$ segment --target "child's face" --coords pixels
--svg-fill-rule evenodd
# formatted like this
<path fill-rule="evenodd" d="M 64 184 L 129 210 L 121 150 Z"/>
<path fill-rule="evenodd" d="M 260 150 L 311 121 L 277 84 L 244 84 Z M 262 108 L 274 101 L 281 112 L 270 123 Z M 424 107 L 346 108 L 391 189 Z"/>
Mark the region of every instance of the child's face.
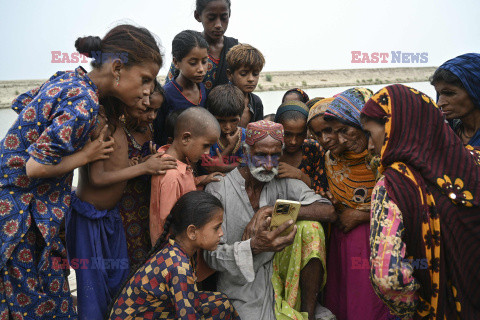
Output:
<path fill-rule="evenodd" d="M 213 215 L 209 222 L 197 230 L 197 243 L 199 247 L 205 250 L 214 251 L 217 247 L 220 241 L 220 239 L 223 235 L 222 225 L 223 221 L 223 215 L 224 211 L 219 208 Z"/>
<path fill-rule="evenodd" d="M 204 30 L 204 34 L 206 39 L 216 41 L 221 40 L 228 27 L 229 19 L 230 12 L 227 4 L 225 0 L 217 0 L 209 2 L 205 8 L 199 16 L 195 11 L 195 16 L 196 20 L 202 23 Z"/>
<path fill-rule="evenodd" d="M 188 142 L 185 145 L 185 154 L 188 158 L 191 163 L 195 163 L 200 160 L 201 156 L 205 154 L 209 154 L 211 146 L 217 142 L 220 134 L 216 128 L 208 128 L 204 135 L 196 137 L 190 138 Z"/>
<path fill-rule="evenodd" d="M 195 83 L 200 83 L 202 82 L 207 70 L 207 66 L 208 54 L 206 48 L 194 47 L 181 61 L 177 61 L 174 58 L 174 64 L 176 68 L 180 70 L 181 75 L 185 78 Z"/>
<path fill-rule="evenodd" d="M 232 73 L 228 71 L 228 77 L 231 82 L 236 86 L 245 94 L 250 93 L 254 91 L 258 83 L 260 74 L 260 70 L 255 70 L 243 66 Z"/>
<path fill-rule="evenodd" d="M 221 130 L 221 135 L 224 137 L 235 134 L 237 130 L 239 121 L 240 121 L 240 116 L 236 115 L 238 116 L 224 117 L 215 117 L 219 123 Z"/>
<path fill-rule="evenodd" d="M 154 92 L 150 97 L 146 97 L 138 102 L 133 108 L 127 108 L 126 117 L 136 120 L 139 126 L 145 126 L 153 122 L 164 100 L 163 96 L 159 92 Z M 147 108 L 144 110 L 142 109 Z"/>
<path fill-rule="evenodd" d="M 301 150 L 304 140 L 306 137 L 307 130 L 306 125 L 306 121 L 302 119 L 295 120 L 291 119 L 290 120 L 286 120 L 281 123 L 284 127 L 284 133 L 285 153 L 295 153 Z"/>
<path fill-rule="evenodd" d="M 114 96 L 118 98 L 129 107 L 134 107 L 137 103 L 141 103 L 144 98 L 149 96 L 153 92 L 154 84 L 154 80 L 158 73 L 161 66 L 153 62 L 138 64 L 130 67 L 122 67 L 113 74 L 118 75 L 118 86 L 114 84 Z"/>

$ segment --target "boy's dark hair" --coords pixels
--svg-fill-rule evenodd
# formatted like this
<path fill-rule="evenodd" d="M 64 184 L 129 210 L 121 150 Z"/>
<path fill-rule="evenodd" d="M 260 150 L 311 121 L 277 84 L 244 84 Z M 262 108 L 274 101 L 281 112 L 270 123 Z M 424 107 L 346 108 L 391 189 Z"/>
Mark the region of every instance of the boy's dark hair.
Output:
<path fill-rule="evenodd" d="M 175 236 L 184 232 L 189 225 L 193 225 L 197 228 L 200 228 L 210 221 L 214 214 L 218 209 L 223 210 L 223 206 L 219 199 L 209 193 L 202 191 L 192 191 L 185 194 L 179 198 L 171 210 L 169 215 L 166 220 L 164 226 L 164 230 L 153 248 L 147 254 L 145 260 L 133 268 L 129 275 L 112 300 L 104 319 L 108 319 L 114 305 L 120 294 L 136 273 L 150 258 L 158 253 L 167 243 L 167 236 L 171 231 L 171 237 L 175 239 Z"/>
<path fill-rule="evenodd" d="M 265 63 L 264 57 L 260 51 L 252 46 L 248 44 L 238 44 L 231 48 L 227 54 L 226 57 L 228 68 L 232 74 L 236 70 L 240 69 L 241 67 L 245 67 L 251 69 L 261 71 Z"/>
<path fill-rule="evenodd" d="M 157 64 L 161 67 L 163 62 L 159 47 L 156 40 L 149 30 L 131 25 L 123 24 L 113 28 L 105 35 L 103 39 L 97 36 L 79 37 L 75 42 L 75 47 L 79 53 L 91 58 L 96 58 L 91 62 L 92 68 L 100 68 L 103 64 L 104 60 L 108 60 L 114 58 L 120 58 L 125 66 L 137 65 L 146 62 L 153 62 Z M 94 56 L 99 53 L 98 57 Z"/>
<path fill-rule="evenodd" d="M 445 69 L 439 68 L 437 68 L 433 75 L 430 78 L 430 84 L 434 86 L 436 84 L 439 82 L 444 82 L 451 85 L 464 89 L 464 86 L 459 78 L 454 74 L 450 71 Z"/>
<path fill-rule="evenodd" d="M 212 89 L 208 96 L 206 103 L 206 108 L 213 116 L 218 117 L 227 117 L 242 116 L 245 107 L 244 100 L 244 96 L 241 90 L 237 87 L 231 84 L 226 84 L 222 85 L 219 85 Z"/>
<path fill-rule="evenodd" d="M 165 120 L 165 124 L 164 129 L 165 127 L 165 133 L 167 138 L 173 138 L 174 136 L 174 134 L 175 124 L 178 117 L 184 110 L 180 109 L 177 109 L 168 114 L 168 115 Z"/>
<path fill-rule="evenodd" d="M 196 11 L 198 15 L 201 15 L 203 11 L 209 3 L 217 0 L 196 0 Z M 224 0 L 228 7 L 229 12 L 229 16 L 231 12 L 231 1 L 229 0 Z"/>
<path fill-rule="evenodd" d="M 190 132 L 193 137 L 199 137 L 203 136 L 213 128 L 220 132 L 220 127 L 216 119 L 209 111 L 202 107 L 191 107 L 186 109 L 178 116 L 175 124 L 174 133 L 174 139 L 179 138 L 183 135 L 184 132 Z"/>
<path fill-rule="evenodd" d="M 208 49 L 208 43 L 200 33 L 196 31 L 190 30 L 184 30 L 175 36 L 172 42 L 172 55 L 177 62 L 180 62 L 183 58 L 189 54 L 192 49 L 196 47 Z"/>

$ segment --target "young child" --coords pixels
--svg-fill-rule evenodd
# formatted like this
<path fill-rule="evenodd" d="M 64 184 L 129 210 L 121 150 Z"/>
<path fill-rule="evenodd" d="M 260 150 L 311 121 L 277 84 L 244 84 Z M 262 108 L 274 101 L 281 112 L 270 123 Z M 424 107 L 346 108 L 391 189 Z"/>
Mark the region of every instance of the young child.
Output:
<path fill-rule="evenodd" d="M 220 135 L 220 129 L 217 121 L 206 109 L 199 107 L 194 107 L 183 111 L 178 117 L 175 126 L 173 144 L 161 147 L 158 151 L 170 156 L 176 159 L 177 169 L 167 171 L 165 175 L 152 177 L 150 207 L 150 235 L 152 246 L 154 245 L 164 230 L 165 221 L 171 209 L 180 196 L 188 192 L 196 190 L 195 180 L 191 165 L 197 162 L 204 154 L 208 154 L 212 145 L 216 143 Z"/>
<path fill-rule="evenodd" d="M 160 128 L 156 128 L 162 134 L 166 117 L 173 111 L 178 110 L 183 110 L 195 106 L 205 106 L 207 96 L 203 82 L 204 77 L 207 70 L 208 50 L 208 44 L 199 32 L 189 30 L 185 30 L 176 35 L 172 42 L 172 48 L 173 62 L 178 74 L 169 82 L 164 87 L 166 94 L 166 99 L 165 106 L 159 116 L 161 117 L 158 122 Z M 165 145 L 167 137 L 163 134 L 159 142 Z"/>
<path fill-rule="evenodd" d="M 252 93 L 255 89 L 257 85 L 261 71 L 265 63 L 262 53 L 257 49 L 247 44 L 238 44 L 231 49 L 227 54 L 227 60 L 228 66 L 227 73 L 229 80 L 243 92 L 244 96 L 244 111 L 240 121 L 239 126 L 245 128 L 248 123 L 258 121 L 263 119 L 263 105 L 261 99 L 256 95 Z"/>
<path fill-rule="evenodd" d="M 173 142 L 174 138 L 174 131 L 176 120 L 183 110 L 175 110 L 168 115 L 165 121 L 165 133 L 167 137 L 167 144 L 171 144 Z"/>
<path fill-rule="evenodd" d="M 118 206 L 119 212 L 122 218 L 126 236 L 128 255 L 131 268 L 146 259 L 146 254 L 150 251 L 151 247 L 149 232 L 149 223 L 148 210 L 150 199 L 150 175 L 143 175 L 132 179 L 127 182 L 123 195 Z M 145 111 L 143 111 L 137 108 L 132 111 L 126 110 L 123 129 L 126 135 L 128 143 L 128 156 L 132 165 L 145 160 L 151 154 L 156 153 L 156 147 L 152 144 L 153 132 L 152 123 L 164 101 L 164 90 L 156 80 L 154 91 L 150 97 L 150 102 Z"/>
<path fill-rule="evenodd" d="M 242 144 L 245 139 L 245 129 L 237 126 L 240 120 L 244 109 L 244 97 L 242 91 L 237 87 L 231 84 L 226 84 L 215 87 L 211 92 L 207 100 L 207 108 L 217 120 L 221 129 L 221 134 L 218 142 L 214 144 L 210 150 L 210 156 L 207 156 L 202 159 L 202 167 L 209 172 L 229 172 L 238 166 L 243 156 L 243 151 Z"/>
<path fill-rule="evenodd" d="M 110 310 L 107 318 L 112 320 L 133 319 L 240 319 L 233 306 L 225 295 L 217 292 L 198 291 L 196 284 L 194 253 L 201 249 L 215 251 L 222 235 L 223 209 L 221 202 L 215 197 L 202 191 L 192 191 L 180 197 L 173 207 L 165 223 L 165 229 L 152 250 L 147 261 L 131 274 L 123 288 L 118 294 Z M 167 240 L 168 230 L 171 230 L 171 237 Z"/>
<path fill-rule="evenodd" d="M 146 161 L 133 166 L 129 166 L 128 150 L 128 139 L 118 120 L 109 122 L 109 128 L 113 131 L 112 135 L 115 142 L 114 149 L 109 159 L 95 162 L 79 169 L 80 176 L 77 191 L 72 193 L 70 212 L 66 219 L 66 232 L 67 248 L 70 261 L 84 261 L 76 271 L 78 295 L 78 309 L 79 319 L 101 319 L 105 313 L 112 297 L 125 279 L 129 270 L 129 263 L 124 229 L 117 205 L 121 198 L 128 180 L 143 175 L 163 174 L 165 170 L 175 168 L 176 164 L 174 159 L 155 154 Z M 106 101 L 104 114 L 110 114 L 109 109 L 119 107 L 113 103 Z M 100 115 L 100 124 L 104 121 Z"/>
<path fill-rule="evenodd" d="M 207 70 L 203 81 L 205 84 L 207 95 L 215 86 L 228 83 L 227 70 L 226 54 L 233 46 L 238 44 L 238 40 L 232 37 L 225 36 L 228 26 L 231 13 L 231 0 L 195 0 L 196 4 L 194 14 L 195 20 L 201 23 L 203 28 L 202 35 L 209 45 L 208 54 Z M 168 74 L 165 80 L 167 84 L 174 78 L 176 71 L 174 64 L 172 63 Z"/>

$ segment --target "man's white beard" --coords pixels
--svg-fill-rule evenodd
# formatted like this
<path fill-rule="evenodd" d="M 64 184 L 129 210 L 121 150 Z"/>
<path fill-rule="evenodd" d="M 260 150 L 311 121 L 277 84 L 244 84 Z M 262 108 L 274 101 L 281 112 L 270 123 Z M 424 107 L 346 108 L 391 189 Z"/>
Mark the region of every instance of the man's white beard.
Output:
<path fill-rule="evenodd" d="M 250 162 L 248 162 L 248 166 L 251 173 L 254 178 L 261 182 L 270 182 L 278 173 L 278 168 L 274 167 L 271 171 L 267 171 L 262 167 L 256 167 Z"/>

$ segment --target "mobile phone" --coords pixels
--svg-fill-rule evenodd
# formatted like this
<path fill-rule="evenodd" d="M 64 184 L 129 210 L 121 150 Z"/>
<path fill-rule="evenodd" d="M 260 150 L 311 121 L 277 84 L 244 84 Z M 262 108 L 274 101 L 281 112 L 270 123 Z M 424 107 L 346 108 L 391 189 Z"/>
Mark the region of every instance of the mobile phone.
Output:
<path fill-rule="evenodd" d="M 271 222 L 270 226 L 270 230 L 274 230 L 287 221 L 292 220 L 296 222 L 297 218 L 301 205 L 301 203 L 297 201 L 285 200 L 281 199 L 277 199 L 273 210 Z M 293 225 L 292 225 L 279 235 L 283 236 L 288 235 L 293 229 Z"/>

